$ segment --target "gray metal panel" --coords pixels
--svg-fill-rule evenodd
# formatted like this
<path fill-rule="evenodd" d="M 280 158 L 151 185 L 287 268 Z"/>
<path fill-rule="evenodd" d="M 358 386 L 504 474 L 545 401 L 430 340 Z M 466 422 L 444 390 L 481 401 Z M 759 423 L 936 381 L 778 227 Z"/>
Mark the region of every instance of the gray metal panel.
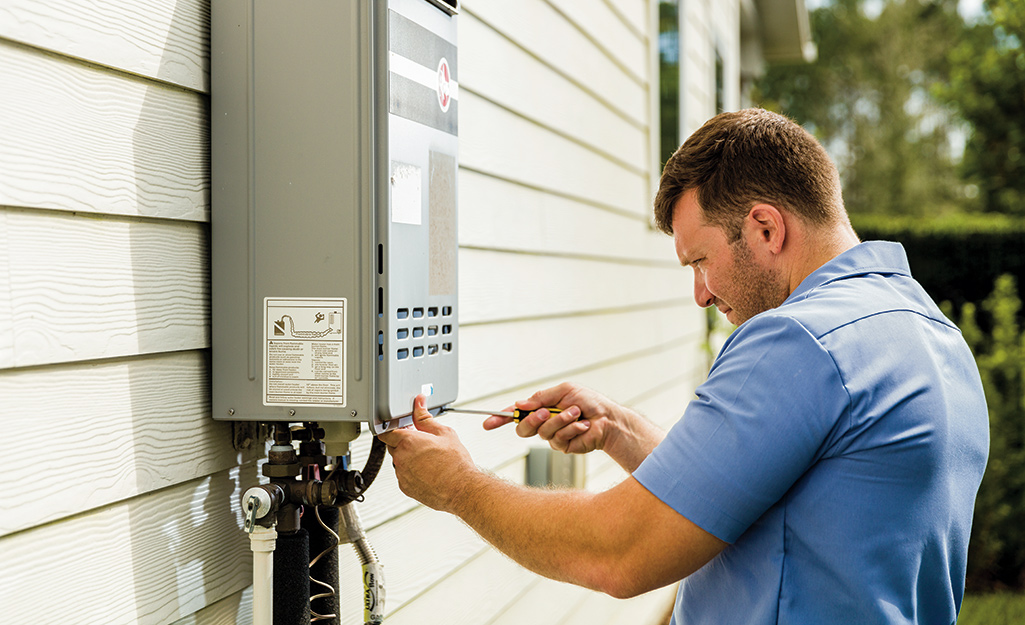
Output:
<path fill-rule="evenodd" d="M 390 420 L 410 414 L 412 396 L 432 388 L 431 408 L 456 400 L 458 373 L 456 266 L 456 95 L 448 103 L 442 83 L 432 91 L 432 72 L 455 79 L 456 59 L 440 65 L 424 51 L 456 52 L 455 17 L 424 0 L 305 0 L 299 4 L 271 0 L 219 0 L 212 4 L 212 230 L 213 406 L 215 418 L 260 421 Z M 264 298 L 345 300 L 345 406 L 327 408 L 305 404 L 266 405 L 264 349 L 271 334 L 264 317 Z M 420 167 L 421 216 L 416 224 L 392 220 L 392 161 Z M 390 113 L 390 54 L 400 52 L 417 87 L 403 97 L 424 112 L 443 101 L 442 111 L 430 113 L 431 126 Z M 317 335 L 310 322 L 283 315 L 277 326 L 292 337 Z M 398 323 L 395 312 L 400 307 L 424 309 L 423 324 Z M 396 14 L 402 18 L 403 43 L 389 50 L 389 19 Z M 399 361 L 396 331 L 406 326 L 411 357 Z M 420 327 L 423 337 L 411 336 Z"/>
<path fill-rule="evenodd" d="M 243 1 L 214 2 L 211 8 L 211 111 L 212 119 L 211 138 L 212 195 L 211 236 L 212 357 L 213 417 L 220 419 L 256 419 L 244 412 L 240 404 L 244 383 L 257 366 L 255 347 L 250 340 L 252 316 L 246 306 L 250 302 L 248 269 L 247 218 L 249 195 L 248 89 L 250 72 L 247 53 L 251 29 L 248 3 Z"/>
<path fill-rule="evenodd" d="M 385 118 L 387 156 L 379 165 L 391 171 L 396 163 L 421 171 L 420 223 L 405 223 L 395 219 L 395 186 L 393 180 L 380 177 L 378 192 L 383 204 L 378 207 L 378 229 L 385 247 L 386 267 L 381 280 L 385 313 L 379 320 L 384 344 L 384 357 L 380 369 L 378 416 L 383 421 L 410 414 L 412 398 L 421 391 L 428 395 L 429 409 L 456 401 L 458 390 L 458 298 L 455 260 L 432 252 L 432 224 L 436 230 L 440 220 L 449 223 L 454 234 L 457 212 L 454 180 L 449 193 L 439 191 L 439 181 L 430 175 L 445 169 L 437 164 L 447 155 L 450 159 L 454 179 L 458 151 L 456 128 L 457 103 L 453 101 L 446 112 L 438 111 L 437 92 L 426 88 L 418 94 L 423 100 L 418 106 L 435 108 L 435 114 L 419 121 L 391 113 L 391 93 L 380 93 L 378 110 Z M 402 23 L 401 37 L 420 36 L 426 43 L 418 48 L 432 54 L 411 54 L 409 42 L 380 37 L 379 43 L 387 43 L 389 52 L 416 57 L 410 60 L 431 75 L 438 70 L 440 56 L 456 50 L 456 20 L 423 0 L 393 0 L 388 3 L 389 15 L 379 15 L 378 24 Z M 445 292 L 431 289 L 439 284 L 439 273 L 444 275 Z M 419 338 L 412 335 L 419 327 L 425 334 Z M 435 337 L 427 335 L 431 327 L 438 328 Z M 390 58 L 387 52 L 379 51 L 377 58 Z M 399 310 L 407 310 L 408 318 L 399 318 Z M 414 318 L 415 310 L 421 309 L 424 317 Z M 405 339 L 398 338 L 403 330 L 410 332 Z M 453 235 L 451 245 L 457 245 Z"/>
<path fill-rule="evenodd" d="M 274 0 L 256 1 L 253 56 L 255 70 L 254 97 L 256 249 L 256 299 L 261 306 L 265 297 L 347 299 L 346 364 L 346 399 L 344 409 L 296 408 L 297 416 L 310 420 L 341 420 L 350 418 L 352 409 L 360 416 L 372 414 L 372 359 L 367 352 L 373 344 L 371 283 L 363 278 L 374 271 L 370 205 L 360 174 L 370 155 L 363 154 L 359 131 L 368 126 L 363 120 L 359 84 L 361 60 L 368 59 L 369 51 L 361 42 L 360 9 L 357 1 L 320 0 L 291 3 Z"/>
<path fill-rule="evenodd" d="M 212 5 L 212 163 L 214 183 L 212 206 L 213 389 L 215 418 L 250 420 L 332 420 L 367 419 L 373 414 L 375 347 L 373 298 L 374 224 L 371 215 L 369 93 L 369 87 L 370 17 L 358 1 L 312 0 L 289 4 L 274 0 L 220 0 Z M 346 299 L 347 308 L 345 408 L 265 406 L 263 400 L 264 301 L 265 297 Z"/>

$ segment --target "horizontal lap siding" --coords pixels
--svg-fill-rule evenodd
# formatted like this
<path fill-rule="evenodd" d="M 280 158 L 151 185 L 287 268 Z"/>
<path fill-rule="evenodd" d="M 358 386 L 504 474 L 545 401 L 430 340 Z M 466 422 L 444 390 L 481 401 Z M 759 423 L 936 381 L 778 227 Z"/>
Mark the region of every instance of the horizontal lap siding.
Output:
<path fill-rule="evenodd" d="M 464 10 L 563 75 L 565 79 L 592 93 L 614 111 L 643 128 L 647 123 L 647 88 L 644 83 L 605 55 L 589 38 L 588 34 L 580 30 L 552 5 L 544 0 L 524 0 L 517 2 L 490 2 L 478 1 L 463 4 Z M 502 63 L 502 59 L 493 58 L 492 72 Z M 609 10 L 603 4 L 596 10 Z M 460 82 L 470 82 L 464 76 Z"/>
<path fill-rule="evenodd" d="M 614 259 L 561 257 L 546 255 L 542 250 L 511 254 L 503 251 L 464 249 L 460 255 L 461 313 L 460 321 L 463 326 L 535 316 L 564 316 L 602 312 L 609 313 L 627 309 L 650 308 L 683 303 L 684 275 L 679 266 L 623 263 Z M 666 284 L 679 286 L 676 292 L 667 292 Z"/>
<path fill-rule="evenodd" d="M 459 218 L 459 239 L 461 247 L 483 249 L 621 259 L 625 262 L 651 261 L 657 264 L 672 264 L 673 247 L 671 239 L 652 235 L 648 229 L 638 227 L 638 214 L 609 211 L 588 203 L 463 169 L 460 173 L 459 203 L 461 208 Z"/>
<path fill-rule="evenodd" d="M 495 104 L 473 95 L 469 87 L 460 94 L 460 163 L 461 167 L 541 190 L 566 196 L 613 210 L 643 217 L 646 213 L 644 202 L 648 194 L 648 179 L 641 170 L 636 170 L 591 150 L 579 142 L 552 132 Z M 473 207 L 460 207 L 465 211 Z"/>
<path fill-rule="evenodd" d="M 6 0 L 0 7 L 1 37 L 77 59 L 179 86 L 190 90 L 207 92 L 209 85 L 209 0 L 150 0 L 138 3 L 118 0 Z"/>
<path fill-rule="evenodd" d="M 713 0 L 687 0 L 680 5 L 683 9 L 680 38 L 682 60 L 685 64 L 683 85 L 680 93 L 683 112 L 683 139 L 688 136 L 716 113 L 716 63 L 715 54 L 717 49 L 722 58 L 724 83 L 723 96 L 724 110 L 736 110 L 740 105 L 740 5 L 736 2 L 717 2 Z"/>
<path fill-rule="evenodd" d="M 251 582 L 250 556 L 240 523 L 239 492 L 258 480 L 253 453 L 240 454 L 231 447 L 231 424 L 214 422 L 209 415 L 209 284 L 208 39 L 209 4 L 203 0 L 154 0 L 143 5 L 113 1 L 57 0 L 45 3 L 12 0 L 0 6 L 0 262 L 0 396 L 4 427 L 26 442 L 23 453 L 4 455 L 0 473 L 30 487 L 31 498 L 8 500 L 0 510 L 0 547 L 5 555 L 0 590 L 5 622 L 168 623 L 205 613 L 216 616 L 201 623 L 237 623 L 248 614 L 248 603 L 233 601 Z"/>
<path fill-rule="evenodd" d="M 682 10 L 680 40 L 681 49 L 680 54 L 681 61 L 684 65 L 683 75 L 684 81 L 680 92 L 681 106 L 683 111 L 682 128 L 683 140 L 715 113 L 715 68 L 713 48 L 714 44 L 713 26 L 711 22 L 711 0 L 687 0 L 681 4 Z"/>
<path fill-rule="evenodd" d="M 209 345 L 208 233 L 204 223 L 135 221 L 47 211 L 9 210 L 0 213 L 7 230 L 8 259 L 4 269 L 8 276 L 12 348 L 6 356 L 0 353 L 0 367 L 19 367 L 204 348 Z"/>
<path fill-rule="evenodd" d="M 252 585 L 240 591 L 235 592 L 196 611 L 178 620 L 174 621 L 172 625 L 248 625 L 252 623 Z"/>
<path fill-rule="evenodd" d="M 642 310 L 614 314 L 525 321 L 491 326 L 475 326 L 464 329 L 463 355 L 470 367 L 465 367 L 461 376 L 461 396 L 468 398 L 485 396 L 497 390 L 520 387 L 524 384 L 538 384 L 599 365 L 628 360 L 684 342 L 692 337 L 666 314 L 658 315 Z"/>
<path fill-rule="evenodd" d="M 172 622 L 251 584 L 251 560 L 240 520 L 240 492 L 257 482 L 255 464 L 248 464 L 59 521 L 6 536 L 0 542 L 4 555 L 4 573 L 0 577 L 0 596 L 5 622 L 20 623 L 158 624 Z"/>
<path fill-rule="evenodd" d="M 209 140 L 205 95 L 114 72 L 0 40 L 0 83 L 5 90 L 0 102 L 0 171 L 0 206 L 17 206 L 97 213 L 207 221 L 209 212 Z"/>
<path fill-rule="evenodd" d="M 459 38 L 462 49 L 489 49 L 491 54 L 464 54 L 459 58 L 461 72 L 474 78 L 473 86 L 461 85 L 462 89 L 472 89 L 473 94 L 503 106 L 549 131 L 568 136 L 582 143 L 590 149 L 634 168 L 643 167 L 647 137 L 637 131 L 638 123 L 610 108 L 591 91 L 567 79 L 557 68 L 546 63 L 476 18 L 473 13 L 467 12 L 461 17 Z M 492 71 L 495 57 L 503 60 L 503 71 Z M 604 128 L 602 133 L 593 132 L 594 127 Z"/>
<path fill-rule="evenodd" d="M 60 461 L 26 462 L 24 457 L 6 453 L 0 457 L 0 473 L 14 482 L 52 484 L 60 487 L 39 489 L 32 498 L 7 500 L 0 521 L 0 535 L 22 530 L 234 467 L 243 459 L 230 445 L 231 424 L 213 421 L 209 415 L 209 369 L 206 355 L 195 350 L 127 359 L 73 364 L 25 370 L 0 371 L 0 397 L 4 397 L 4 426 L 12 431 L 45 433 L 45 452 Z"/>

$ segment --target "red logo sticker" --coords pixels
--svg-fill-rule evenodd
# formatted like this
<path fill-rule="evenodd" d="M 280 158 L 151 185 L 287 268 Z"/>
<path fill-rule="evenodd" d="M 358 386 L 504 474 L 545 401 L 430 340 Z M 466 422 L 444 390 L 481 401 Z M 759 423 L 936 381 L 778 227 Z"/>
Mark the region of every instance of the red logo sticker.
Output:
<path fill-rule="evenodd" d="M 447 112 L 451 101 L 451 79 L 449 66 L 446 58 L 441 58 L 439 63 L 437 72 L 438 80 L 437 88 L 438 102 L 442 112 Z"/>

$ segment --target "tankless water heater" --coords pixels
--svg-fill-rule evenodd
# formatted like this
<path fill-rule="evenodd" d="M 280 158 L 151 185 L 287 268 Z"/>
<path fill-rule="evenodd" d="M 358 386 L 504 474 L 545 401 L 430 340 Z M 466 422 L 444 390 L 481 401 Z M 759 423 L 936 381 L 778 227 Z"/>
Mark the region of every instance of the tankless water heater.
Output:
<path fill-rule="evenodd" d="M 369 421 L 378 431 L 410 415 L 413 396 L 424 393 L 431 408 L 456 400 L 457 390 L 458 329 L 456 200 L 458 127 L 457 0 L 216 0 L 211 7 L 212 213 L 211 217 L 213 414 L 218 419 L 254 421 Z"/>

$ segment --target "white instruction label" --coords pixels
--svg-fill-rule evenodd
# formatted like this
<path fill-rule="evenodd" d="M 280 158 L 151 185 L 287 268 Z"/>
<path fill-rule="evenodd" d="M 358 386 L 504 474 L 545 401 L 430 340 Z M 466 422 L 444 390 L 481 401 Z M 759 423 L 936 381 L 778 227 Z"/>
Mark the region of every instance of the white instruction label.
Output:
<path fill-rule="evenodd" d="M 346 299 L 280 298 L 265 298 L 264 323 L 265 330 L 264 353 L 264 405 L 271 405 L 344 407 L 346 403 L 345 390 L 346 386 Z"/>

